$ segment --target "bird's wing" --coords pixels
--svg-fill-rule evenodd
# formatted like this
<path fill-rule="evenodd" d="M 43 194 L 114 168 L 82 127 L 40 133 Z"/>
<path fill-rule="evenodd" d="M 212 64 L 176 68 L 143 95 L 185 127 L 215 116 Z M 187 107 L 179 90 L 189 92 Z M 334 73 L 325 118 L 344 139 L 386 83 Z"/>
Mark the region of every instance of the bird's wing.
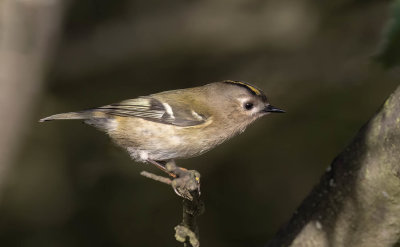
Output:
<path fill-rule="evenodd" d="M 199 125 L 204 123 L 208 120 L 205 116 L 190 109 L 186 105 L 178 104 L 171 105 L 167 103 L 164 103 L 157 99 L 150 97 L 139 97 L 139 98 L 127 100 L 117 103 L 99 107 L 94 109 L 110 115 L 125 117 L 139 117 L 151 121 L 185 127 Z"/>

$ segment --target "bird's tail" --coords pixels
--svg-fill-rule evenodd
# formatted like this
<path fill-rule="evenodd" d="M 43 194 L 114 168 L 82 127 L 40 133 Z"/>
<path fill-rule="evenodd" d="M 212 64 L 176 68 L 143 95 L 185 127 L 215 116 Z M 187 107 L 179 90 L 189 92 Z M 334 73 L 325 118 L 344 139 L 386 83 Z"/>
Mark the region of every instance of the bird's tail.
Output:
<path fill-rule="evenodd" d="M 56 114 L 51 116 L 40 119 L 39 122 L 42 122 L 56 120 L 78 119 L 89 119 L 93 117 L 93 111 L 89 110 L 86 111 L 72 112 Z"/>

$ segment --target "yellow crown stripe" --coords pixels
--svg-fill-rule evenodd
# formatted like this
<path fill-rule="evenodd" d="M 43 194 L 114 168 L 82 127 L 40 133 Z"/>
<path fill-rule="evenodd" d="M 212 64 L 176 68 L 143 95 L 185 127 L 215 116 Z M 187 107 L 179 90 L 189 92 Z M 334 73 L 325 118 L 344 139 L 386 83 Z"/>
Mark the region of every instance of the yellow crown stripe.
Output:
<path fill-rule="evenodd" d="M 242 85 L 246 87 L 257 95 L 261 95 L 262 93 L 256 88 L 244 82 L 236 81 L 228 81 L 233 84 L 237 84 Z"/>

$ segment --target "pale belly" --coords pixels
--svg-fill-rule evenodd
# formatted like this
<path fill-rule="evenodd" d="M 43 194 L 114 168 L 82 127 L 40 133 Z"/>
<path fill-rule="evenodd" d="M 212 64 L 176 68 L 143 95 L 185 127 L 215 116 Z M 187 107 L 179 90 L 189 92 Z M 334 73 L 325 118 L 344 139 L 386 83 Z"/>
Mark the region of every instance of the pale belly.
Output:
<path fill-rule="evenodd" d="M 138 118 L 122 118 L 112 123 L 112 129 L 107 130 L 113 141 L 127 150 L 132 158 L 138 161 L 145 161 L 149 159 L 158 161 L 183 158 L 187 158 L 199 155 L 214 147 L 225 140 L 226 138 L 221 136 L 213 135 L 207 127 L 203 128 L 193 127 L 181 127 L 153 122 Z"/>

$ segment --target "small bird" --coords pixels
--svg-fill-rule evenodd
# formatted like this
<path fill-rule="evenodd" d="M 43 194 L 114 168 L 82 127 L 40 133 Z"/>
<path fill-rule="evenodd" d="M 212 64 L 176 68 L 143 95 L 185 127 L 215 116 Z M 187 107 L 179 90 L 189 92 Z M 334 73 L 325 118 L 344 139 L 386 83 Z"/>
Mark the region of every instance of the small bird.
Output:
<path fill-rule="evenodd" d="M 260 117 L 272 113 L 283 113 L 284 111 L 269 104 L 266 96 L 260 89 L 246 82 L 229 80 L 216 82 L 197 87 L 167 91 L 122 101 L 117 103 L 81 111 L 57 114 L 41 119 L 40 122 L 55 120 L 72 119 L 81 119 L 87 124 L 91 125 L 107 133 L 114 142 L 128 151 L 132 159 L 141 162 L 154 164 L 165 171 L 165 164 L 180 158 L 187 158 L 200 155 L 238 134 L 243 132 L 247 126 Z"/>

